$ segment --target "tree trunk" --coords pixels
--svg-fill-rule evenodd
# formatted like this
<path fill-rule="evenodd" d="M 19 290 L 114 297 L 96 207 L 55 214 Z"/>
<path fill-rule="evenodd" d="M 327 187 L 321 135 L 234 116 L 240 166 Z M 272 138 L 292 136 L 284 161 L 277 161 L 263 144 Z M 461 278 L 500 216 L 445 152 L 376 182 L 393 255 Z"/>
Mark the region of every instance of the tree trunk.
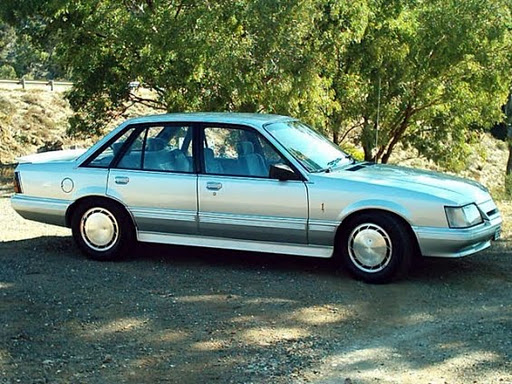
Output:
<path fill-rule="evenodd" d="M 364 154 L 364 160 L 367 161 L 371 161 L 373 160 L 373 156 L 372 152 L 374 147 L 373 148 L 374 143 L 373 142 L 372 129 L 370 125 L 366 119 L 365 120 L 362 130 L 361 139 L 361 144 L 363 148 Z"/>
<path fill-rule="evenodd" d="M 330 127 L 332 134 L 332 138 L 333 142 L 337 145 L 339 145 L 341 140 L 341 135 L 340 135 L 342 123 L 342 115 L 337 112 L 336 111 L 330 119 Z"/>
<path fill-rule="evenodd" d="M 363 145 L 364 156 L 364 160 L 367 161 L 374 161 L 371 148 L 365 145 Z"/>
<path fill-rule="evenodd" d="M 507 141 L 509 150 L 509 154 L 507 162 L 505 180 L 505 192 L 507 196 L 512 196 L 512 89 L 508 96 L 508 99 L 504 109 L 506 120 L 505 120 L 507 127 Z"/>
<path fill-rule="evenodd" d="M 509 153 L 506 167 L 506 175 L 508 176 L 512 174 L 512 141 L 511 142 L 509 139 L 508 144 Z"/>
<path fill-rule="evenodd" d="M 337 145 L 339 145 L 339 133 L 336 127 L 333 127 L 332 134 L 332 138 L 333 142 Z"/>
<path fill-rule="evenodd" d="M 505 194 L 508 196 L 512 196 L 512 140 L 508 139 L 510 140 L 507 140 L 509 152 L 506 168 L 505 183 Z"/>
<path fill-rule="evenodd" d="M 410 119 L 413 114 L 413 110 L 410 104 L 406 108 L 404 117 L 398 129 L 394 133 L 391 141 L 387 148 L 386 153 L 383 154 L 382 159 L 382 163 L 387 163 L 390 157 L 395 146 L 401 139 L 403 135 L 408 128 Z"/>

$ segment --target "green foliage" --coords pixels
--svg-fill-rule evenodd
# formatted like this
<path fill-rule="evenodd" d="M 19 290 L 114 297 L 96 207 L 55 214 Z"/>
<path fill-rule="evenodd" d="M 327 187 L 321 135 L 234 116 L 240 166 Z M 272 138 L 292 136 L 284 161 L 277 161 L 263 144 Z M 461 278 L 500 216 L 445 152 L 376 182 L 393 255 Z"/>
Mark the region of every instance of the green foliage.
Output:
<path fill-rule="evenodd" d="M 511 4 L 502 0 L 483 2 L 478 0 L 452 1 L 439 0 L 430 2 L 400 1 L 394 9 L 379 5 L 360 44 L 355 45 L 353 55 L 360 60 L 358 71 L 367 81 L 369 90 L 365 101 L 360 107 L 361 115 L 353 117 L 364 122 L 361 140 L 367 159 L 376 158 L 386 162 L 398 142 L 413 146 L 423 155 L 453 169 L 457 168 L 465 157 L 466 145 L 472 136 L 472 127 L 489 127 L 500 115 L 500 106 L 506 94 L 510 73 L 511 31 L 507 27 L 511 21 Z M 380 92 L 380 118 L 378 143 L 375 147 L 376 111 Z"/>
<path fill-rule="evenodd" d="M 5 79 L 13 79 L 17 78 L 16 72 L 14 68 L 10 65 L 6 64 L 4 64 L 0 66 L 0 78 Z"/>
<path fill-rule="evenodd" d="M 363 161 L 364 159 L 364 153 L 362 150 L 351 143 L 347 142 L 340 145 L 341 149 L 350 155 L 356 160 L 359 161 Z"/>
<path fill-rule="evenodd" d="M 508 91 L 512 50 L 512 6 L 509 0 L 435 0 L 431 1 L 405 0 L 302 0 L 230 0 L 208 1 L 174 0 L 2 0 L 0 13 L 7 22 L 30 31 L 30 42 L 38 41 L 40 46 L 53 47 L 52 54 L 62 68 L 70 69 L 76 85 L 68 97 L 76 113 L 71 123 L 75 132 L 99 133 L 108 121 L 122 113 L 132 102 L 167 111 L 257 111 L 292 115 L 303 119 L 339 143 L 355 137 L 361 145 L 366 159 L 387 162 L 398 143 L 415 148 L 422 155 L 452 169 L 463 168 L 470 142 L 477 132 L 501 120 L 501 106 Z M 128 87 L 132 80 L 154 91 L 153 97 L 146 97 Z"/>
<path fill-rule="evenodd" d="M 18 79 L 23 77 L 29 79 L 56 79 L 68 77 L 67 75 L 57 63 L 54 56 L 54 46 L 50 40 L 39 40 L 39 35 L 44 34 L 45 25 L 36 20 L 30 21 L 24 21 L 24 23 L 15 27 L 10 26 L 0 19 L 0 78 L 14 79 Z"/>

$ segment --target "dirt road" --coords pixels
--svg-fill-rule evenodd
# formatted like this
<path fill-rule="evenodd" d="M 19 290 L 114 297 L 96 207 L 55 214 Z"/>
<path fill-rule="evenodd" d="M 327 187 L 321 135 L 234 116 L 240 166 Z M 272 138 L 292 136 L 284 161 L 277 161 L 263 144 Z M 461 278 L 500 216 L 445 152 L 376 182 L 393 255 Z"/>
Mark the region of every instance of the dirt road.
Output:
<path fill-rule="evenodd" d="M 100 263 L 85 259 L 73 244 L 68 230 L 25 221 L 12 211 L 7 198 L 0 199 L 0 383 L 377 383 L 512 383 L 512 252 L 508 241 L 499 241 L 489 252 L 459 260 L 428 260 L 408 280 L 384 286 L 374 286 L 355 281 L 344 273 L 336 271 L 332 262 L 302 258 L 176 247 L 140 246 L 126 262 Z"/>

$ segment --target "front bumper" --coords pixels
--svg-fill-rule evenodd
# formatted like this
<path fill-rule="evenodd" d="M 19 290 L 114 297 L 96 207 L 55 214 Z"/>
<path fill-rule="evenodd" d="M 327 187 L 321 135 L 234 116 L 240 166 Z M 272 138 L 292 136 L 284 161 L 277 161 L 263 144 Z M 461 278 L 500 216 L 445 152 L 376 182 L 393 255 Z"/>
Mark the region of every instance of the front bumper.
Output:
<path fill-rule="evenodd" d="M 422 256 L 444 257 L 454 258 L 467 256 L 483 250 L 487 248 L 491 245 L 491 241 L 497 238 L 501 231 L 502 220 L 499 214 L 481 224 L 474 227 L 463 229 L 442 228 L 434 227 L 414 227 L 412 228 L 416 235 Z"/>

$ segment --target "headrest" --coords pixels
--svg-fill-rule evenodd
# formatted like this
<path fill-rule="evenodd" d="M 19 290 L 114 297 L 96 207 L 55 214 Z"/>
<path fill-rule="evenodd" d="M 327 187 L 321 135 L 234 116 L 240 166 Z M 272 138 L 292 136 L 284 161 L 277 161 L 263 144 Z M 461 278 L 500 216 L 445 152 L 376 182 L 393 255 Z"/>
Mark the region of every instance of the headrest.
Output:
<path fill-rule="evenodd" d="M 158 151 L 163 150 L 166 146 L 166 145 L 165 141 L 159 138 L 148 138 L 146 141 L 146 150 L 149 151 Z"/>
<path fill-rule="evenodd" d="M 238 155 L 246 155 L 253 154 L 254 152 L 254 146 L 252 142 L 246 141 L 242 141 L 237 144 L 237 149 Z"/>
<path fill-rule="evenodd" d="M 204 148 L 204 152 L 205 158 L 206 160 L 210 160 L 214 159 L 214 153 L 212 149 L 210 148 Z"/>
<path fill-rule="evenodd" d="M 115 156 L 120 150 L 123 145 L 124 145 L 125 141 L 124 140 L 120 142 L 116 142 L 112 145 L 112 149 Z"/>
<path fill-rule="evenodd" d="M 170 153 L 170 154 L 174 159 L 175 160 L 183 158 L 186 158 L 186 156 L 181 150 L 177 149 L 173 149 Z"/>

